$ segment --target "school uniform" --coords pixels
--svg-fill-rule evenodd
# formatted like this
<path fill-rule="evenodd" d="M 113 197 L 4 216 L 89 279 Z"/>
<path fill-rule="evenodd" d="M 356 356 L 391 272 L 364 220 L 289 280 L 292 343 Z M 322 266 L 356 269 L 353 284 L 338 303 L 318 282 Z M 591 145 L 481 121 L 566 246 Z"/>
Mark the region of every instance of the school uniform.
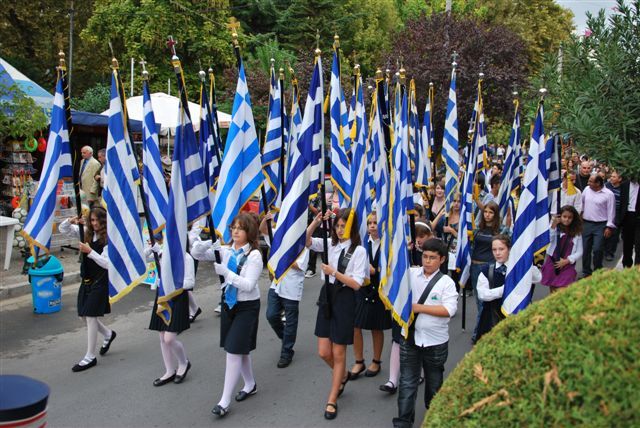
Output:
<path fill-rule="evenodd" d="M 100 317 L 111 312 L 110 308 L 108 288 L 108 268 L 109 264 L 108 255 L 108 244 L 100 244 L 98 234 L 94 234 L 92 242 L 89 244 L 92 250 L 91 253 L 87 254 L 82 257 L 81 270 L 81 283 L 78 291 L 77 302 L 78 317 Z M 67 218 L 59 226 L 60 233 L 69 235 L 73 234 L 79 237 L 79 226 L 70 223 Z"/>
<path fill-rule="evenodd" d="M 260 294 L 258 282 L 263 266 L 262 256 L 259 250 L 251 250 L 250 244 L 245 244 L 236 258 L 238 265 L 243 264 L 239 274 L 230 270 L 225 276 L 220 328 L 220 345 L 227 353 L 246 355 L 256 348 L 260 303 Z M 194 259 L 211 261 L 215 260 L 214 250 L 211 241 L 205 241 L 195 240 L 191 248 L 191 254 Z M 225 246 L 220 248 L 222 260 L 221 265 L 228 266 L 233 253 L 231 247 Z M 228 285 L 232 285 L 237 288 L 237 303 L 230 309 L 226 294 L 230 291 Z"/>
<path fill-rule="evenodd" d="M 561 232 L 559 233 L 557 228 L 550 228 L 550 245 L 547 251 L 547 256 L 542 268 L 542 277 L 541 281 L 542 285 L 553 287 L 565 287 L 576 281 L 577 275 L 575 264 L 583 255 L 583 242 L 581 234 L 573 237 Z M 567 259 L 570 263 L 557 271 L 553 264 L 561 259 Z"/>
<path fill-rule="evenodd" d="M 323 286 L 320 293 L 319 305 L 314 334 L 318 337 L 330 339 L 333 343 L 345 345 L 353 345 L 353 331 L 355 319 L 355 294 L 353 289 L 342 284 L 332 274 L 329 278 L 329 287 Z M 361 246 L 352 247 L 351 240 L 347 240 L 333 245 L 329 244 L 328 251 L 328 264 L 338 270 L 341 258 L 346 256 L 352 249 L 352 255 L 346 267 L 344 274 L 355 280 L 358 284 L 363 285 L 368 269 L 368 261 L 366 250 Z M 310 250 L 319 252 L 323 252 L 323 238 L 312 238 Z M 320 276 L 324 281 L 324 273 Z"/>
<path fill-rule="evenodd" d="M 149 326 L 149 330 L 170 332 L 175 333 L 179 333 L 190 328 L 189 315 L 189 306 L 188 291 L 192 290 L 195 282 L 194 261 L 190 254 L 185 252 L 185 267 L 183 285 L 183 291 L 172 299 L 170 304 L 171 308 L 171 317 L 169 325 L 164 322 L 162 318 L 157 315 L 158 303 L 158 287 L 157 289 Z M 147 260 L 150 261 L 148 255 Z M 153 260 L 153 255 L 150 259 Z"/>
<path fill-rule="evenodd" d="M 416 315 L 409 339 L 402 341 L 400 351 L 400 380 L 398 396 L 398 417 L 393 419 L 393 427 L 412 427 L 415 419 L 415 403 L 421 371 L 424 370 L 425 380 L 424 402 L 427 409 L 433 397 L 440 388 L 443 381 L 444 365 L 448 356 L 449 324 L 450 319 L 456 313 L 458 304 L 458 294 L 453 280 L 443 273 L 432 288 L 423 304 L 429 306 L 444 306 L 450 317 L 439 317 L 422 313 Z M 412 267 L 409 271 L 412 295 L 412 303 L 418 303 L 423 293 L 435 275 L 442 272 L 437 271 L 427 276 L 422 267 Z"/>
<path fill-rule="evenodd" d="M 504 264 L 499 262 L 493 262 L 484 266 L 478 277 L 477 288 L 477 293 L 478 297 L 483 303 L 478 323 L 476 340 L 479 340 L 481 336 L 489 332 L 504 316 L 501 310 L 506 276 L 509 268 L 508 264 Z M 541 271 L 536 266 L 532 266 L 532 283 L 536 283 L 540 281 L 542 277 Z M 492 283 L 488 280 L 492 277 Z"/>
<path fill-rule="evenodd" d="M 380 275 L 379 258 L 380 260 L 380 240 L 372 240 L 369 236 L 367 253 L 369 260 L 369 264 L 374 267 L 375 273 L 370 276 L 370 284 L 361 288 L 355 292 L 356 302 L 356 311 L 354 324 L 356 328 L 360 328 L 366 330 L 386 330 L 391 328 L 391 319 L 390 312 L 387 311 L 379 295 Z"/>

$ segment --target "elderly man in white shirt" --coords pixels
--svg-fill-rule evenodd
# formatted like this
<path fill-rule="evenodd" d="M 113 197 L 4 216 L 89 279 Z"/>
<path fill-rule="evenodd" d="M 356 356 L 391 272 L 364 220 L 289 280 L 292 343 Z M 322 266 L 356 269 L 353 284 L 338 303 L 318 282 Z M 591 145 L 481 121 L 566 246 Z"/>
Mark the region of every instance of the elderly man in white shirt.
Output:
<path fill-rule="evenodd" d="M 421 370 L 424 369 L 425 381 L 424 401 L 427 410 L 433 397 L 442 385 L 444 366 L 448 356 L 449 320 L 457 311 L 458 294 L 453 280 L 440 272 L 440 265 L 446 261 L 447 249 L 439 239 L 429 239 L 423 244 L 422 267 L 411 268 L 409 273 L 412 292 L 412 309 L 415 315 L 413 327 L 409 332 L 409 337 L 400 347 L 400 375 L 398 405 L 398 417 L 393 419 L 393 427 L 412 427 L 415 419 L 415 403 Z"/>

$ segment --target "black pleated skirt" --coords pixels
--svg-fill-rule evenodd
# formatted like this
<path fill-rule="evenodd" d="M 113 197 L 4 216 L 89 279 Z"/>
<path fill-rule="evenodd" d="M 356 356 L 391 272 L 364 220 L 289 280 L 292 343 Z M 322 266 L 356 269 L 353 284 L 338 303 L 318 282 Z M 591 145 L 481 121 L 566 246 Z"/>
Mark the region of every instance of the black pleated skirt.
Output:
<path fill-rule="evenodd" d="M 355 312 L 355 319 L 354 326 L 366 330 L 386 330 L 391 328 L 391 313 L 385 308 L 384 304 L 380 299 L 378 295 L 378 289 L 373 285 L 361 287 L 355 294 L 356 305 Z"/>
<path fill-rule="evenodd" d="M 188 292 L 185 290 L 174 298 L 172 300 L 173 305 L 171 319 L 169 325 L 165 324 L 161 317 L 158 316 L 156 312 L 158 305 L 157 303 L 158 297 L 157 291 L 149 326 L 149 330 L 170 332 L 175 333 L 180 333 L 185 330 L 189 329 L 190 325 L 189 318 L 189 307 Z"/>
<path fill-rule="evenodd" d="M 105 273 L 96 281 L 88 279 L 82 279 L 78 292 L 77 302 L 78 316 L 82 317 L 86 316 L 91 317 L 100 317 L 111 312 L 110 307 L 108 289 L 108 277 Z"/>
<path fill-rule="evenodd" d="M 260 299 L 237 302 L 231 310 L 223 301 L 222 307 L 220 327 L 220 345 L 227 352 L 233 354 L 247 355 L 256 348 L 260 306 Z"/>

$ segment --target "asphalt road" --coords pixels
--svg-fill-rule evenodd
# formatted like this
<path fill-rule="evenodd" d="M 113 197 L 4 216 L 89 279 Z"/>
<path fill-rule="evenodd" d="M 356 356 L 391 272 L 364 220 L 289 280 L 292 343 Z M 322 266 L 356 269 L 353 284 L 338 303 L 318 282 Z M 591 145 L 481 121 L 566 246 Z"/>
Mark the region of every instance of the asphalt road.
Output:
<path fill-rule="evenodd" d="M 84 373 L 71 373 L 71 367 L 84 356 L 86 345 L 86 329 L 76 314 L 76 286 L 67 286 L 63 291 L 63 309 L 56 314 L 33 315 L 30 295 L 2 302 L 0 309 L 0 374 L 23 374 L 46 382 L 51 388 L 48 417 L 50 427 L 154 427 L 177 426 L 272 427 L 314 427 L 318 426 L 389 427 L 397 411 L 396 398 L 379 391 L 377 387 L 387 379 L 391 332 L 386 333 L 381 374 L 373 378 L 361 378 L 347 384 L 345 392 L 339 401 L 339 415 L 335 421 L 325 421 L 323 414 L 330 382 L 330 371 L 316 354 L 316 339 L 313 333 L 316 314 L 316 302 L 321 284 L 319 276 L 306 280 L 293 363 L 286 369 L 276 369 L 280 344 L 265 318 L 268 278 L 263 274 L 260 283 L 262 304 L 257 349 L 251 355 L 259 392 L 243 403 L 232 402 L 231 412 L 222 420 L 209 413 L 221 395 L 224 378 L 225 353 L 219 346 L 219 317 L 212 312 L 220 296 L 210 264 L 202 263 L 198 271 L 195 295 L 204 312 L 191 328 L 180 335 L 193 367 L 182 385 L 169 384 L 159 388 L 152 387 L 152 381 L 164 372 L 157 333 L 147 330 L 154 293 L 145 286 L 140 286 L 114 306 L 104 321 L 119 333 L 107 355 L 98 359 L 98 365 Z M 451 320 L 449 353 L 446 369 L 447 375 L 471 348 L 470 337 L 476 314 L 473 298 L 467 298 L 467 330 L 461 330 L 462 306 L 460 298 L 458 314 Z M 416 426 L 420 424 L 424 415 L 420 389 L 417 405 Z M 365 359 L 371 360 L 371 337 L 365 333 Z M 535 300 L 547 295 L 546 287 L 537 286 Z M 349 347 L 348 366 L 355 360 Z"/>

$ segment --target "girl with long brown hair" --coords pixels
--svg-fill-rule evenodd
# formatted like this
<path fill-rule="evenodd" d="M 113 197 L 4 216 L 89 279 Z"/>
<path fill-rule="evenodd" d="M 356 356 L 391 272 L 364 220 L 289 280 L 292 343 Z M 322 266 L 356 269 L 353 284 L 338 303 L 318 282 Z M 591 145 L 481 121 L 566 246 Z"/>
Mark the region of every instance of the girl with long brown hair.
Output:
<path fill-rule="evenodd" d="M 72 372 L 78 372 L 86 370 L 96 365 L 97 361 L 95 350 L 97 342 L 98 332 L 103 335 L 104 340 L 99 352 L 101 356 L 106 354 L 116 336 L 116 332 L 106 327 L 98 318 L 110 313 L 110 309 L 108 289 L 108 274 L 107 227 L 107 214 L 105 209 L 101 207 L 93 207 L 88 216 L 88 221 L 83 218 L 73 218 L 67 219 L 59 225 L 59 231 L 64 234 L 73 234 L 79 237 L 79 224 L 86 224 L 85 237 L 85 242 L 79 242 L 79 250 L 85 255 L 82 259 L 81 274 L 82 281 L 79 288 L 77 303 L 78 314 L 85 322 L 87 326 L 87 351 L 82 360 L 72 367 Z"/>

